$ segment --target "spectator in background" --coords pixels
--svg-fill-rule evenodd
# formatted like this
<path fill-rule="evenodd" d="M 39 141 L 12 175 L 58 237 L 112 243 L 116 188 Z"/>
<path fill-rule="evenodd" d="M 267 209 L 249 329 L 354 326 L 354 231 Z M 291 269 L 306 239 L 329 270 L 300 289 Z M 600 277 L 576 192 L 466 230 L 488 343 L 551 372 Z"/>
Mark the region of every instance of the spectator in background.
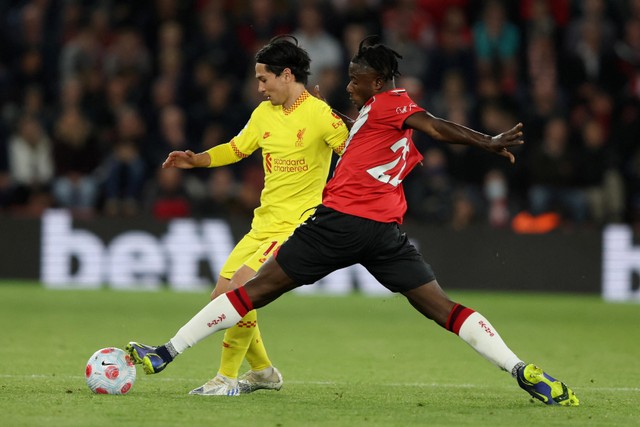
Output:
<path fill-rule="evenodd" d="M 527 46 L 525 62 L 527 80 L 529 84 L 525 95 L 521 101 L 530 140 L 541 140 L 544 127 L 546 123 L 550 118 L 558 115 L 567 110 L 566 97 L 559 84 L 558 78 L 557 53 L 551 37 L 547 35 L 537 35 L 531 38 Z M 525 151 L 529 148 L 525 146 Z"/>
<path fill-rule="evenodd" d="M 159 129 L 160 113 L 167 105 L 179 105 L 188 109 L 188 140 L 209 146 L 230 137 L 229 131 L 243 125 L 237 121 L 262 100 L 256 96 L 251 59 L 256 49 L 276 34 L 288 33 L 304 24 L 297 15 L 303 10 L 323 11 L 324 20 L 316 23 L 316 31 L 326 33 L 341 43 L 339 65 L 343 70 L 360 42 L 368 34 L 383 34 L 383 21 L 390 43 L 405 52 L 404 78 L 415 77 L 423 83 L 425 104 L 446 118 L 463 116 L 472 128 L 499 109 L 523 112 L 529 142 L 541 140 L 546 123 L 558 115 L 569 117 L 573 133 L 579 135 L 588 122 L 595 119 L 604 132 L 608 147 L 621 159 L 618 172 L 622 175 L 626 192 L 623 220 L 640 216 L 640 194 L 637 161 L 637 131 L 634 104 L 640 97 L 640 0 L 524 0 L 514 1 L 352 0 L 302 1 L 261 0 L 240 2 L 214 0 L 196 1 L 163 0 L 159 2 L 22 0 L 2 3 L 0 42 L 0 128 L 10 129 L 22 115 L 35 116 L 51 136 L 55 123 L 54 110 L 79 109 L 92 126 L 99 152 L 111 153 L 120 111 L 131 106 L 141 113 L 147 129 Z M 461 213 L 477 210 L 475 220 L 482 217 L 483 186 L 490 164 L 479 173 L 477 161 L 468 159 L 465 146 L 445 147 L 456 200 Z M 510 209 L 528 200 L 530 169 L 531 142 L 523 147 L 517 167 L 508 175 Z M 346 71 L 333 80 L 330 73 L 320 86 L 331 106 L 355 118 L 357 113 L 343 93 Z M 243 199 L 253 201 L 260 164 L 250 160 L 232 169 Z M 464 78 L 464 96 L 473 100 L 473 114 L 446 92 L 455 74 Z M 0 162 L 6 164 L 2 188 L 9 187 L 8 154 Z M 213 81 L 229 80 L 234 89 L 213 85 Z M 325 56 L 314 53 L 312 66 L 319 65 Z M 411 60 L 425 71 L 413 76 Z M 237 97 L 236 90 L 247 84 L 248 90 Z M 153 173 L 144 173 L 144 180 L 156 179 Z M 2 142 L 8 152 L 8 135 Z"/>
<path fill-rule="evenodd" d="M 383 25 L 383 37 L 387 45 L 398 52 L 403 58 L 403 75 L 421 78 L 425 75 L 429 66 L 428 57 L 424 51 L 433 47 L 435 43 L 436 35 L 435 27 L 427 13 L 416 7 L 415 0 L 400 0 L 384 14 Z"/>
<path fill-rule="evenodd" d="M 167 220 L 175 218 L 183 218 L 191 216 L 192 212 L 192 201 L 184 182 L 184 172 L 180 169 L 174 168 L 168 169 L 158 168 L 156 170 L 155 179 L 149 181 L 147 188 L 145 188 L 143 197 L 144 211 L 150 216 L 159 220 Z"/>
<path fill-rule="evenodd" d="M 332 0 L 331 4 L 336 12 L 341 16 L 343 27 L 343 37 L 344 35 L 344 29 L 352 25 L 361 26 L 366 29 L 366 35 L 371 34 L 382 34 L 382 24 L 380 19 L 379 6 L 379 0 Z M 348 56 L 350 59 L 352 56 Z"/>
<path fill-rule="evenodd" d="M 350 60 L 358 50 L 359 44 L 361 40 L 371 33 L 370 33 L 366 24 L 358 23 L 354 22 L 346 25 L 343 29 L 342 40 L 342 80 L 340 87 L 344 88 L 348 83 L 348 65 Z M 350 117 L 357 117 L 358 113 L 357 109 L 341 91 L 336 91 L 334 96 L 326 97 L 328 103 L 333 108 Z M 321 90 L 324 95 L 324 90 L 322 87 Z"/>
<path fill-rule="evenodd" d="M 587 120 L 581 129 L 580 146 L 577 159 L 580 183 L 585 189 L 590 214 L 589 218 L 594 224 L 601 225 L 607 222 L 621 222 L 624 199 L 624 189 L 621 176 L 616 169 L 618 159 L 608 142 L 606 136 L 606 132 L 602 124 L 595 120 Z"/>
<path fill-rule="evenodd" d="M 177 102 L 182 104 L 189 101 L 184 97 L 188 92 L 190 73 L 188 66 L 189 58 L 192 56 L 190 44 L 185 43 L 184 30 L 178 21 L 170 20 L 161 24 L 158 30 L 157 39 L 157 53 L 155 59 L 155 74 L 158 76 L 156 80 L 164 80 L 175 88 L 175 97 Z"/>
<path fill-rule="evenodd" d="M 232 171 L 228 168 L 214 168 L 211 172 L 209 178 L 206 183 L 207 185 L 207 190 L 204 197 L 198 203 L 198 212 L 199 216 L 208 217 L 228 217 L 242 212 L 241 208 L 238 204 L 238 187 L 239 185 L 234 178 Z"/>
<path fill-rule="evenodd" d="M 15 133 L 9 138 L 9 170 L 12 187 L 12 205 L 19 210 L 34 215 L 40 215 L 43 209 L 51 205 L 50 191 L 54 172 L 54 164 L 51 141 L 39 121 L 31 115 L 25 114 L 18 121 Z"/>
<path fill-rule="evenodd" d="M 498 74 L 500 81 L 500 85 L 503 91 L 513 94 L 517 87 L 518 61 L 517 55 L 520 44 L 520 34 L 518 28 L 508 20 L 505 8 L 499 0 L 488 0 L 484 7 L 481 18 L 473 27 L 474 42 L 480 74 Z"/>
<path fill-rule="evenodd" d="M 135 98 L 139 99 L 143 96 L 144 90 L 147 86 L 146 83 L 152 74 L 152 59 L 148 48 L 144 43 L 138 31 L 131 27 L 121 29 L 117 33 L 114 42 L 107 51 L 104 58 L 104 68 L 106 74 L 109 79 L 116 77 L 123 79 L 129 92 L 134 94 Z"/>
<path fill-rule="evenodd" d="M 274 36 L 279 35 L 286 34 L 291 32 L 291 26 L 284 17 L 286 13 L 275 0 L 254 0 L 249 3 L 249 11 L 242 14 L 237 25 L 236 30 L 237 36 L 244 51 L 250 58 L 265 44 Z"/>
<path fill-rule="evenodd" d="M 564 48 L 565 52 L 572 52 L 578 50 L 585 37 L 585 28 L 598 29 L 592 34 L 597 40 L 594 42 L 603 48 L 606 52 L 612 48 L 616 37 L 616 25 L 609 16 L 607 8 L 609 3 L 604 0 L 583 0 L 579 2 L 575 2 L 579 10 L 579 14 L 571 19 L 566 29 Z"/>
<path fill-rule="evenodd" d="M 627 210 L 624 220 L 633 223 L 640 228 L 640 144 L 638 144 L 638 135 L 640 135 L 640 99 L 633 97 L 631 98 L 626 98 L 617 109 L 612 127 L 611 142 L 618 150 L 620 161 L 620 172 L 622 173 L 625 185 L 625 203 Z"/>
<path fill-rule="evenodd" d="M 210 66 L 215 73 L 237 76 L 245 76 L 249 62 L 246 54 L 249 50 L 237 48 L 241 45 L 236 34 L 233 30 L 233 21 L 229 19 L 229 15 L 214 2 L 210 2 L 204 9 L 198 17 L 198 26 L 194 40 L 196 61 Z"/>
<path fill-rule="evenodd" d="M 450 72 L 457 72 L 464 77 L 466 88 L 473 89 L 476 85 L 476 66 L 474 53 L 472 49 L 472 35 L 464 11 L 458 7 L 449 7 L 445 12 L 442 25 L 438 34 L 438 42 L 430 52 L 429 56 L 431 57 L 426 78 L 427 88 L 431 91 L 440 90 L 443 84 L 444 76 Z"/>
<path fill-rule="evenodd" d="M 89 216 L 93 214 L 97 205 L 98 193 L 98 182 L 94 171 L 102 158 L 97 146 L 93 126 L 78 108 L 70 107 L 63 111 L 55 123 L 53 135 L 54 147 L 55 171 L 56 176 L 53 183 L 53 195 L 57 206 L 70 209 L 74 214 L 82 216 Z"/>
<path fill-rule="evenodd" d="M 602 29 L 596 21 L 586 20 L 581 23 L 581 31 L 574 50 L 566 51 L 563 57 L 563 85 L 572 93 L 573 97 L 578 99 L 589 96 L 589 92 L 594 88 L 601 88 L 613 93 L 620 89 L 621 83 L 616 65 L 615 56 L 612 50 L 603 43 Z"/>
<path fill-rule="evenodd" d="M 434 146 L 429 148 L 423 152 L 423 167 L 417 167 L 414 173 L 415 177 L 410 174 L 404 182 L 405 189 L 409 210 L 415 218 L 420 218 L 427 223 L 444 224 L 450 220 L 452 211 L 452 204 L 454 187 L 452 178 L 449 174 L 446 155 L 442 148 Z"/>
<path fill-rule="evenodd" d="M 462 109 L 466 115 L 471 114 L 474 108 L 475 102 L 472 92 L 466 86 L 465 78 L 459 70 L 455 69 L 451 69 L 444 74 L 441 89 L 436 92 L 426 101 L 430 112 L 437 116 L 447 118 L 450 116 L 450 111 L 454 109 Z"/>
<path fill-rule="evenodd" d="M 306 4 L 301 6 L 297 14 L 297 26 L 293 34 L 298 39 L 300 46 L 308 52 L 311 59 L 309 82 L 310 86 L 320 85 L 327 97 L 331 97 L 336 90 L 343 90 L 339 85 L 341 81 L 342 51 L 338 40 L 325 30 L 322 13 L 318 6 L 311 4 Z"/>
<path fill-rule="evenodd" d="M 50 104 L 45 102 L 44 95 L 41 87 L 36 85 L 30 85 L 25 88 L 23 100 L 21 106 L 21 115 L 28 115 L 35 118 L 45 129 L 51 129 L 53 118 Z"/>
<path fill-rule="evenodd" d="M 99 69 L 102 65 L 104 54 L 103 49 L 96 37 L 93 29 L 88 26 L 83 26 L 74 36 L 63 45 L 60 55 L 59 65 L 60 69 L 60 80 L 67 81 L 73 78 L 81 78 L 92 70 Z"/>
<path fill-rule="evenodd" d="M 206 128 L 210 125 L 215 125 L 220 126 L 221 133 L 220 138 L 216 142 L 230 140 L 235 134 L 236 130 L 242 128 L 246 122 L 246 118 L 250 116 L 250 112 L 242 103 L 234 102 L 238 98 L 234 82 L 229 78 L 222 77 L 214 80 L 206 88 L 202 88 L 202 95 L 203 99 L 191 107 L 189 117 L 192 130 L 191 134 L 195 140 L 201 140 Z M 204 149 L 211 148 L 210 146 Z"/>
<path fill-rule="evenodd" d="M 147 166 L 141 154 L 142 147 L 146 147 L 147 129 L 139 113 L 135 108 L 130 106 L 121 109 L 118 113 L 117 118 L 116 132 L 113 136 L 111 147 L 103 167 L 103 171 L 105 204 L 104 209 L 106 214 L 112 216 L 124 215 L 129 216 L 137 214 L 140 208 L 139 203 L 146 178 Z"/>
<path fill-rule="evenodd" d="M 194 145 L 189 140 L 186 130 L 186 118 L 183 110 L 176 105 L 169 105 L 162 109 L 160 113 L 160 120 L 157 132 L 149 142 L 148 148 L 144 153 L 151 158 L 150 167 L 160 167 L 166 156 L 166 153 L 177 150 L 182 151 L 190 149 L 195 149 Z"/>
<path fill-rule="evenodd" d="M 175 81 L 167 77 L 157 77 L 153 82 L 150 89 L 150 93 L 151 97 L 150 101 L 146 106 L 146 110 L 142 112 L 149 129 L 157 129 L 160 125 L 162 110 L 168 107 L 179 103 L 178 94 L 178 88 Z"/>
<path fill-rule="evenodd" d="M 508 226 L 511 216 L 508 197 L 509 187 L 506 177 L 503 171 L 499 169 L 491 169 L 485 176 L 483 191 L 488 205 L 487 216 L 488 222 L 492 227 L 501 228 Z"/>
<path fill-rule="evenodd" d="M 626 20 L 624 27 L 624 31 L 623 38 L 616 42 L 614 49 L 618 65 L 621 73 L 624 77 L 624 82 L 623 91 L 626 96 L 640 98 L 640 16 Z"/>
<path fill-rule="evenodd" d="M 529 195 L 529 202 L 532 215 L 538 215 L 551 211 L 559 213 L 567 221 L 579 224 L 585 221 L 588 216 L 588 207 L 585 192 L 578 185 L 580 172 L 575 153 L 571 148 L 569 142 L 569 126 L 565 118 L 557 117 L 552 119 L 546 124 L 542 141 L 536 142 L 530 158 L 529 177 L 530 182 Z"/>
<path fill-rule="evenodd" d="M 524 34 L 527 40 L 540 36 L 545 36 L 550 37 L 554 40 L 554 44 L 561 45 L 560 40 L 563 27 L 568 23 L 570 0 L 522 0 L 520 3 L 520 15 L 524 24 L 525 32 Z"/>

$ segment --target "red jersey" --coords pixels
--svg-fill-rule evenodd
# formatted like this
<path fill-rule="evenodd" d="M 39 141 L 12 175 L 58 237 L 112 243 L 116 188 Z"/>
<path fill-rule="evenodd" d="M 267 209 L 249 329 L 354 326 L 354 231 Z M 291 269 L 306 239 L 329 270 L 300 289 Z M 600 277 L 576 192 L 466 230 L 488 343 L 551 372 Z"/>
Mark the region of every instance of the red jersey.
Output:
<path fill-rule="evenodd" d="M 404 89 L 394 89 L 374 96 L 361 108 L 359 115 L 352 127 L 343 154 L 338 163 L 333 176 L 323 191 L 323 204 L 340 212 L 381 222 L 394 222 L 401 223 L 407 208 L 402 182 L 404 178 L 423 157 L 416 148 L 412 140 L 412 129 L 403 129 L 403 124 L 408 117 L 424 110 L 413 102 Z"/>

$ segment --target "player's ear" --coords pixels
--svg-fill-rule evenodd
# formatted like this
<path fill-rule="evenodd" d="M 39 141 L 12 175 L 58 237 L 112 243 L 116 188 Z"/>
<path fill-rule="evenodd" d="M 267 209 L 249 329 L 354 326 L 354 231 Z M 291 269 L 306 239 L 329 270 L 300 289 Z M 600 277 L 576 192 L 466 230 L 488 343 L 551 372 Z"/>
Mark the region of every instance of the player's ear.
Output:
<path fill-rule="evenodd" d="M 294 77 L 292 73 L 290 68 L 285 68 L 282 72 L 283 77 L 284 75 L 285 81 L 291 81 Z"/>

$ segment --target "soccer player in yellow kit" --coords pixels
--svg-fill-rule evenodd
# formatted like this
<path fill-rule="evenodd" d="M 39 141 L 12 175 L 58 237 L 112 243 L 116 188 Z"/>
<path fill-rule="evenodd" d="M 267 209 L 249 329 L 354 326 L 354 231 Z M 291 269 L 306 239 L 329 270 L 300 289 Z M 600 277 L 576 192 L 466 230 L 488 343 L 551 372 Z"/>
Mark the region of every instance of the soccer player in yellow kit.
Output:
<path fill-rule="evenodd" d="M 267 99 L 254 110 L 246 126 L 231 141 L 197 154 L 189 150 L 171 152 L 163 164 L 163 168 L 176 167 L 186 169 L 197 167 L 218 167 L 238 162 L 261 147 L 265 179 L 259 207 L 255 209 L 251 229 L 233 249 L 222 269 L 211 299 L 243 285 L 306 217 L 306 213 L 320 204 L 323 190 L 329 173 L 332 151 L 342 154 L 349 131 L 344 123 L 325 102 L 311 95 L 305 88 L 308 79 L 310 59 L 307 53 L 297 45 L 297 40 L 290 36 L 281 36 L 273 39 L 256 54 L 255 76 L 258 81 L 258 91 Z M 280 389 L 283 382 L 281 375 L 268 358 L 259 330 L 256 311 L 252 310 L 225 333 L 220 367 L 216 376 L 202 386 L 192 390 L 189 394 L 233 396 L 261 389 Z M 126 347 L 136 363 L 140 363 L 149 350 L 148 346 L 132 342 Z M 238 373 L 245 356 L 252 369 L 238 379 Z M 155 373 L 162 369 L 143 364 L 146 373 Z M 169 352 L 182 352 L 182 348 L 168 348 Z"/>

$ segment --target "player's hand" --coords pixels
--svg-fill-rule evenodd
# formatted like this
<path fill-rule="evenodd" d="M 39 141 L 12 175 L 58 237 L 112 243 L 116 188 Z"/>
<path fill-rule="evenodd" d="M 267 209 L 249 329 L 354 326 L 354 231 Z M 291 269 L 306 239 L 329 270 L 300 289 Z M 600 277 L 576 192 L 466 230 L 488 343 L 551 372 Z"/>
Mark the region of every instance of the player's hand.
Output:
<path fill-rule="evenodd" d="M 350 130 L 351 126 L 355 121 L 351 118 L 335 109 L 331 109 L 333 113 L 338 115 L 342 119 Z M 328 104 L 327 100 L 321 94 L 319 85 L 315 85 L 314 88 L 312 95 Z"/>
<path fill-rule="evenodd" d="M 313 96 L 323 101 L 328 104 L 327 100 L 321 94 L 319 85 L 315 85 L 312 94 Z"/>
<path fill-rule="evenodd" d="M 515 161 L 515 156 L 508 149 L 512 147 L 524 144 L 522 128 L 523 128 L 523 123 L 519 123 L 509 130 L 498 135 L 492 137 L 489 143 L 482 147 L 488 151 L 489 151 L 506 158 L 513 164 Z"/>
<path fill-rule="evenodd" d="M 162 163 L 162 168 L 168 168 L 175 167 L 183 169 L 190 169 L 196 167 L 196 160 L 195 158 L 196 154 L 190 150 L 184 151 L 174 151 L 169 154 L 166 160 Z"/>

